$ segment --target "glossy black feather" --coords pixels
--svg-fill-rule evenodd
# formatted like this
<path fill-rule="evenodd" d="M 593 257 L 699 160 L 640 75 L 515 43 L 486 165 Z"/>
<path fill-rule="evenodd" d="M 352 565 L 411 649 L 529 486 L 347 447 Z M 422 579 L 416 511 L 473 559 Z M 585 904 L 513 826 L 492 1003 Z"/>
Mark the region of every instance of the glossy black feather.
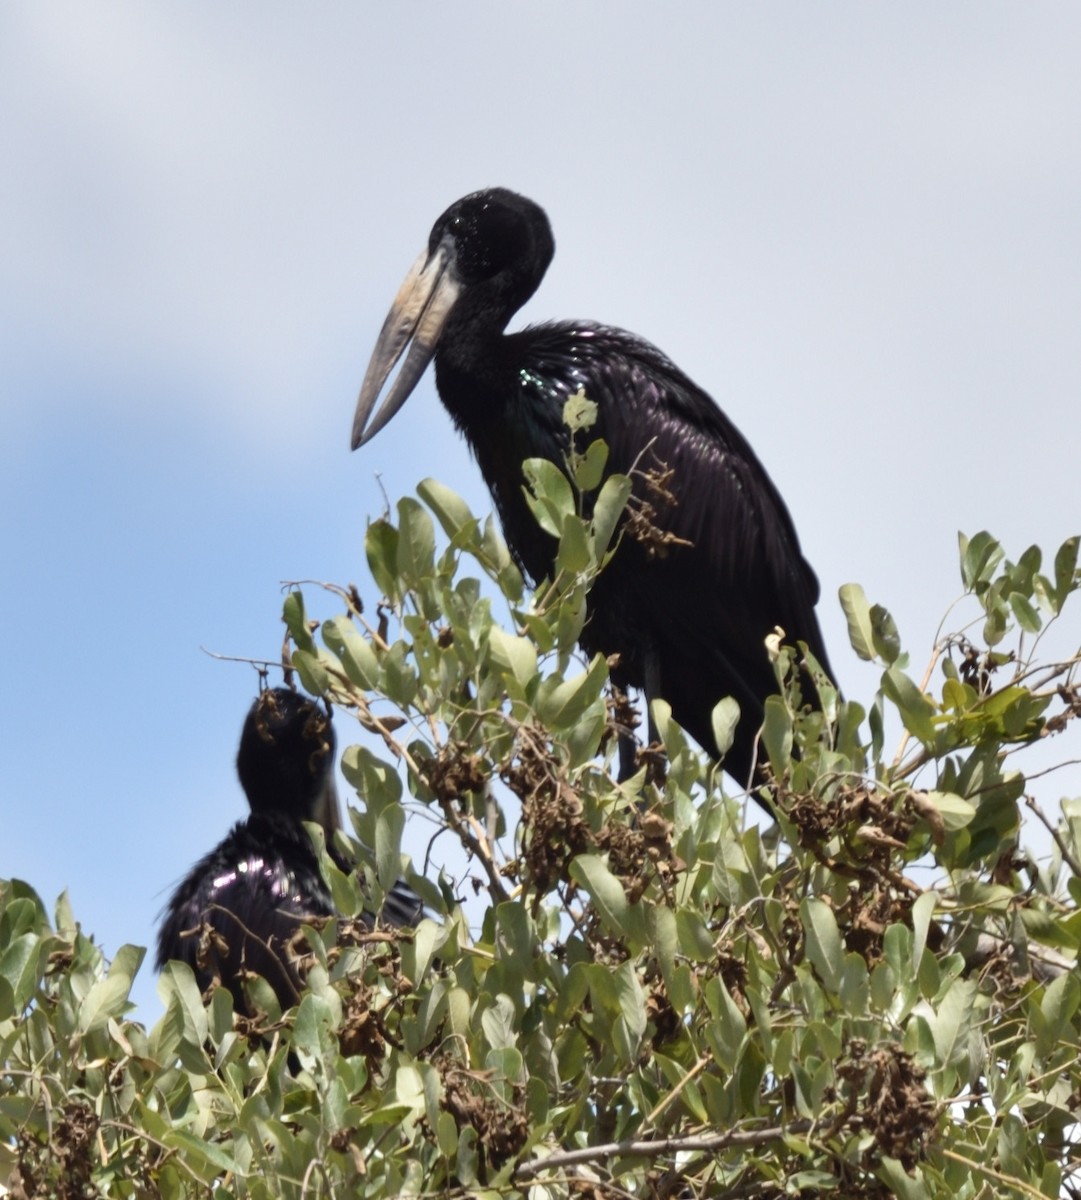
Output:
<path fill-rule="evenodd" d="M 430 233 L 426 271 L 404 286 L 386 328 L 433 300 L 445 319 L 413 322 L 424 345 L 410 361 L 414 376 L 433 347 L 438 392 L 453 421 L 465 436 L 491 491 L 509 546 L 526 573 L 537 583 L 552 569 L 554 542 L 537 524 L 524 499 L 521 461 L 532 456 L 561 462 L 568 448 L 562 405 L 579 389 L 598 406 L 598 421 L 588 437 L 602 437 L 609 446 L 608 471 L 634 474 L 634 503 L 648 517 L 653 536 L 641 537 L 625 522 L 622 544 L 593 589 L 582 645 L 588 651 L 620 656 L 614 679 L 669 701 L 676 719 L 706 748 L 715 751 L 710 713 L 726 694 L 737 698 L 743 716 L 724 765 L 739 782 L 749 781 L 766 698 L 777 690 L 763 641 L 779 625 L 790 642 L 804 641 L 828 674 L 829 664 L 816 616 L 818 581 L 803 556 L 788 508 L 752 448 L 714 401 L 653 345 L 627 332 L 590 322 L 544 324 L 506 335 L 506 323 L 537 288 L 555 251 L 547 216 L 534 202 L 501 188 L 466 196 L 443 213 Z M 360 444 L 387 358 L 401 354 L 400 339 L 382 337 L 358 403 L 353 444 Z M 406 389 L 393 389 L 376 421 L 377 429 L 402 404 Z M 648 473 L 666 477 L 670 499 L 647 482 Z"/>
<path fill-rule="evenodd" d="M 528 379 L 545 379 L 554 410 L 580 387 L 598 406 L 598 425 L 590 432 L 608 442 L 610 469 L 629 473 L 636 465 L 635 498 L 650 504 L 649 521 L 658 533 L 678 539 L 666 545 L 662 538 L 626 532 L 616 557 L 595 586 L 583 643 L 590 652 L 620 653 L 617 681 L 644 686 L 671 702 L 675 717 L 707 748 L 713 746 L 710 715 L 718 699 L 729 693 L 739 701 L 744 719 L 726 765 L 745 782 L 765 699 L 777 686 L 764 647 L 765 636 L 779 625 L 791 641 L 802 638 L 827 670 L 829 665 L 814 609 L 819 593 L 817 578 L 801 554 L 795 528 L 783 500 L 750 445 L 715 403 L 654 346 L 625 332 L 601 326 L 559 324 L 528 330 Z M 643 481 L 642 472 L 672 472 L 669 482 L 657 492 Z M 523 525 L 520 544 L 531 540 L 524 512 L 510 519 Z M 541 563 L 539 542 L 529 547 Z M 540 390 L 534 382 L 519 392 Z"/>
<path fill-rule="evenodd" d="M 330 718 L 316 703 L 283 687 L 262 692 L 246 718 L 237 759 L 238 772 L 252 811 L 248 818 L 237 823 L 216 847 L 196 863 L 171 897 L 158 935 L 157 969 L 173 958 L 190 964 L 203 991 L 216 979 L 231 989 L 237 1011 L 250 1011 L 243 987 L 246 972 L 264 976 L 284 1009 L 298 1001 L 301 985 L 290 944 L 299 927 L 308 919 L 331 916 L 335 911 L 304 821 L 318 820 L 324 800 L 336 808 L 332 780 L 335 740 Z M 423 914 L 423 904 L 409 886 L 400 880 L 387 897 L 381 915 L 385 924 L 414 926 Z"/>
<path fill-rule="evenodd" d="M 159 933 L 157 964 L 159 971 L 171 958 L 189 963 L 202 991 L 216 979 L 231 989 L 237 1011 L 249 1011 L 243 984 L 246 971 L 263 976 L 273 989 L 283 1010 L 297 1002 L 301 986 L 288 943 L 305 920 L 333 915 L 334 908 L 320 874 L 308 833 L 295 819 L 283 814 L 259 814 L 237 823 L 223 841 L 195 865 L 173 895 Z"/>

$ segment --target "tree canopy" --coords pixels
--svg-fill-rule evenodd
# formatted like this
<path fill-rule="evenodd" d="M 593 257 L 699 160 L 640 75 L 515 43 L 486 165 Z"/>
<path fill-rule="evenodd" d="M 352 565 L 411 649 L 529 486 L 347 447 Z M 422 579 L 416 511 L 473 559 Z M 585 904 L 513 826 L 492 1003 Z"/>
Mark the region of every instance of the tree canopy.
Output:
<path fill-rule="evenodd" d="M 566 464 L 528 463 L 533 513 L 560 544 L 553 578 L 529 591 L 496 529 L 433 479 L 367 528 L 368 583 L 295 587 L 285 598 L 286 664 L 307 691 L 334 703 L 340 738 L 358 723 L 341 768 L 360 798 L 351 808 L 353 873 L 322 861 L 341 918 L 305 928 L 308 991 L 288 1014 L 260 980 L 249 981 L 257 1018 L 235 1018 L 227 988 L 202 998 L 186 965 L 170 963 L 159 980 L 165 1015 L 149 1030 L 124 1014 L 144 950 L 125 945 L 108 962 L 61 897 L 51 917 L 29 883 L 0 883 L 0 1179 L 14 1196 L 510 1196 L 943 1197 L 1078 1195 L 1081 799 L 1049 814 L 1024 775 L 1025 747 L 1051 739 L 1061 763 L 1075 757 L 1079 658 L 1042 658 L 1043 636 L 1081 584 L 1076 537 L 1046 562 L 1035 546 L 1013 561 L 987 532 L 960 539 L 964 627 L 939 638 L 926 668 L 914 669 L 890 614 L 851 584 L 841 594 L 853 649 L 882 672 L 869 704 L 846 697 L 779 634 L 770 647 L 778 682 L 761 735 L 769 782 L 759 790 L 776 824 L 748 822 L 746 800 L 655 703 L 653 716 L 663 744 L 645 750 L 637 776 L 616 782 L 616 730 L 636 719 L 631 703 L 608 693 L 608 663 L 577 654 L 588 590 L 616 539 L 630 481 L 604 475 L 604 446 L 598 442 Z M 424 820 L 463 848 L 467 869 L 433 879 L 401 853 L 405 820 Z M 359 919 L 401 875 L 421 894 L 431 914 L 414 932 L 373 929 Z M 739 713 L 723 700 L 713 716 L 723 746 Z M 1023 811 L 1048 846 L 1039 858 L 1024 846 Z"/>

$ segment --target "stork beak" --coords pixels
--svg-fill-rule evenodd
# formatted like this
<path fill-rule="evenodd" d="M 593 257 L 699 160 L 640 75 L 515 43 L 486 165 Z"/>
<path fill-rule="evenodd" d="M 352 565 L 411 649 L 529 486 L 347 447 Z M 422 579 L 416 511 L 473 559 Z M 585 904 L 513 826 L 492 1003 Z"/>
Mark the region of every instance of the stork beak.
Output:
<path fill-rule="evenodd" d="M 376 435 L 393 417 L 406 401 L 433 357 L 447 319 L 463 289 L 455 274 L 447 248 L 441 245 L 429 254 L 426 250 L 416 261 L 402 284 L 383 325 L 360 391 L 353 424 L 351 446 L 355 450 Z M 408 345 L 409 353 L 369 426 L 369 418 L 386 380 Z"/>

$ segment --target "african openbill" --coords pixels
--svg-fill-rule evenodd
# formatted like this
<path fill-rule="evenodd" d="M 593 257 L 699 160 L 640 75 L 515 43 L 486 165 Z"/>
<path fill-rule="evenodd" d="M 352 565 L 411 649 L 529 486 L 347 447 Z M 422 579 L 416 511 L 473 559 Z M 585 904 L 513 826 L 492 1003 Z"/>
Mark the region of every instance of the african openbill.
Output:
<path fill-rule="evenodd" d="M 591 437 L 602 437 L 609 446 L 608 471 L 634 474 L 634 503 L 646 522 L 624 523 L 622 544 L 594 585 L 581 645 L 589 653 L 618 654 L 612 681 L 669 701 L 675 718 L 707 749 L 716 752 L 710 713 L 722 696 L 735 696 L 743 715 L 723 765 L 741 785 L 750 781 L 765 698 L 778 690 L 763 640 L 779 625 L 790 642 L 803 640 L 828 674 L 830 668 L 814 609 L 820 591 L 784 502 L 750 445 L 712 399 L 652 344 L 623 330 L 585 321 L 549 323 L 506 334 L 509 319 L 534 293 L 552 260 L 555 244 L 547 216 L 537 203 L 499 187 L 465 196 L 442 213 L 386 317 L 360 392 L 352 433 L 354 450 L 375 435 L 399 410 L 434 356 L 437 390 L 453 421 L 468 441 L 498 510 L 511 552 L 535 583 L 551 571 L 555 546 L 524 502 L 522 461 L 532 456 L 563 462 L 570 445 L 562 417 L 564 401 L 580 389 L 599 407 Z M 371 414 L 390 373 L 409 345 L 409 352 L 374 419 Z"/>
<path fill-rule="evenodd" d="M 168 902 L 158 939 L 157 968 L 174 958 L 190 964 L 203 991 L 217 978 L 231 990 L 237 1011 L 250 1012 L 243 985 L 246 971 L 260 974 L 271 985 L 283 1011 L 297 1002 L 302 985 L 289 941 L 306 920 L 334 915 L 335 909 L 304 821 L 318 822 L 328 834 L 328 850 L 343 869 L 350 869 L 330 841 L 340 825 L 334 777 L 335 735 L 329 714 L 318 703 L 285 687 L 263 690 L 246 716 L 237 757 L 237 771 L 252 814 L 236 824 L 220 844 L 197 862 Z M 385 899 L 380 919 L 387 925 L 417 925 L 424 906 L 409 886 L 400 880 Z"/>

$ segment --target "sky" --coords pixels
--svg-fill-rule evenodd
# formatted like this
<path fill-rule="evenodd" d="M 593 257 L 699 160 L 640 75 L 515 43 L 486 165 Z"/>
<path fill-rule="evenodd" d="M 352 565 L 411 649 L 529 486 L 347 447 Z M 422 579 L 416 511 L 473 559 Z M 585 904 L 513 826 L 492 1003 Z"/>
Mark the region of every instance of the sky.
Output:
<path fill-rule="evenodd" d="M 362 553 L 365 520 L 433 474 L 487 513 L 487 492 L 426 376 L 407 408 L 374 442 L 351 455 L 348 441 L 357 390 L 385 311 L 438 214 L 463 193 L 500 184 L 545 206 L 556 234 L 556 261 L 520 321 L 590 317 L 647 336 L 713 395 L 754 445 L 787 501 L 822 586 L 821 625 L 845 693 L 870 699 L 878 674 L 849 650 L 836 589 L 853 580 L 892 611 L 920 675 L 944 613 L 960 592 L 956 533 L 990 529 L 1016 558 L 1033 541 L 1050 552 L 1081 527 L 1077 498 L 1081 311 L 1081 9 L 1075 5 L 698 3 L 666 8 L 639 0 L 435 5 L 22 3 L 0 6 L 0 623 L 6 682 L 0 693 L 0 875 L 28 879 L 49 905 L 67 887 L 77 916 L 111 956 L 126 941 L 151 946 L 158 912 L 183 874 L 245 811 L 233 764 L 241 723 L 258 685 L 252 668 L 207 654 L 276 658 L 283 580 L 353 581 L 374 600 Z M 1081 792 L 1077 767 L 1040 781 L 1046 806 Z M 144 1020 L 161 1012 L 148 965 L 132 992 Z M 1078 614 L 1067 611 L 1065 643 L 1078 646 Z"/>

